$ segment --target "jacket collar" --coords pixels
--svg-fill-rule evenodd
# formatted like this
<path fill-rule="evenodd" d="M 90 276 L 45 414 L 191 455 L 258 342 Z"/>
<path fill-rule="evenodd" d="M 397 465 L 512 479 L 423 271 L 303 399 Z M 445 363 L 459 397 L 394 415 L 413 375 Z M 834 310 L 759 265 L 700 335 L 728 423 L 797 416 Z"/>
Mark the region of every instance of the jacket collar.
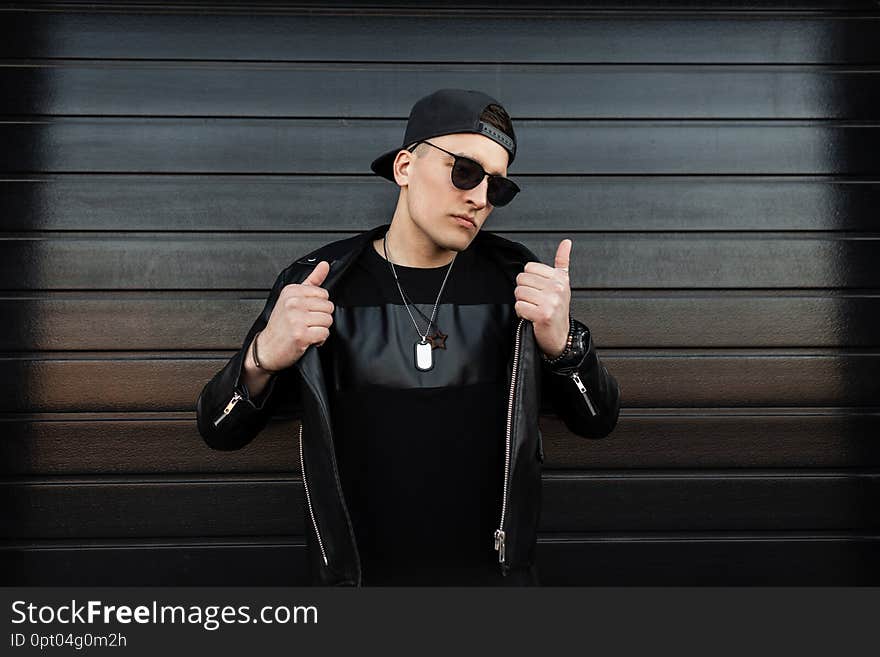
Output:
<path fill-rule="evenodd" d="M 299 265 L 303 265 L 309 268 L 297 276 L 296 282 L 303 280 L 319 261 L 326 260 L 330 264 L 330 270 L 322 285 L 328 292 L 332 291 L 365 248 L 372 248 L 372 241 L 385 234 L 390 226 L 390 223 L 377 226 L 354 236 L 326 244 L 295 262 Z M 477 257 L 487 257 L 495 260 L 507 275 L 514 288 L 516 284 L 516 278 L 528 261 L 537 260 L 536 256 L 525 246 L 491 232 L 480 230 L 471 246 L 477 250 Z M 306 378 L 321 379 L 320 365 L 314 345 L 310 345 L 294 365 Z M 525 337 L 527 344 L 531 344 L 529 328 L 527 325 Z"/>
<path fill-rule="evenodd" d="M 330 292 L 366 247 L 372 248 L 372 242 L 385 234 L 390 227 L 390 222 L 372 228 L 357 235 L 327 244 L 310 253 L 295 263 L 313 267 L 322 260 L 326 260 L 330 265 L 330 270 L 322 286 Z M 526 263 L 537 259 L 535 255 L 523 245 L 488 231 L 481 230 L 476 236 L 471 246 L 481 256 L 494 259 L 506 274 L 514 286 L 516 277 L 523 269 Z"/>

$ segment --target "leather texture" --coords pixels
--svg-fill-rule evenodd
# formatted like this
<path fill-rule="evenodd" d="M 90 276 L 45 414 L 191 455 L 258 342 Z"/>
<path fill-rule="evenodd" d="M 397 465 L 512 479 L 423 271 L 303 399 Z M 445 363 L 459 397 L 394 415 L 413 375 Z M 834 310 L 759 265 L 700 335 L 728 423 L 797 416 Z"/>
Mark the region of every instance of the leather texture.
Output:
<path fill-rule="evenodd" d="M 509 336 L 499 334 L 497 326 L 511 326 L 514 315 L 512 304 L 494 304 L 474 305 L 440 304 L 437 315 L 443 318 L 442 329 L 455 350 L 433 350 L 433 365 L 430 370 L 420 371 L 414 367 L 414 348 L 400 350 L 399 345 L 414 345 L 418 341 L 410 316 L 397 305 L 388 305 L 382 307 L 337 306 L 334 315 L 334 327 L 339 339 L 334 341 L 333 381 L 328 383 L 339 392 L 371 384 L 399 388 L 444 387 L 484 383 L 485 372 L 503 371 L 508 354 L 504 348 L 509 342 Z M 468 327 L 483 327 L 483 331 L 475 332 Z"/>
<path fill-rule="evenodd" d="M 376 335 L 376 344 L 365 345 L 345 376 L 354 377 L 347 382 L 326 380 L 316 345 L 308 348 L 294 366 L 276 375 L 258 403 L 253 402 L 239 380 L 247 348 L 256 332 L 265 327 L 281 289 L 290 283 L 301 283 L 321 259 L 330 262 L 330 271 L 323 285 L 333 300 L 333 290 L 362 250 L 387 231 L 388 223 L 354 236 L 328 244 L 296 260 L 278 276 L 261 313 L 248 332 L 238 353 L 203 387 L 196 404 L 198 430 L 207 444 L 215 449 L 228 450 L 243 448 L 262 430 L 281 401 L 292 407 L 302 423 L 304 470 L 312 513 L 306 509 L 307 549 L 314 585 L 362 586 L 360 559 L 336 463 L 330 416 L 328 386 L 347 385 L 366 376 L 375 354 L 370 350 L 388 342 L 388 332 L 401 328 L 372 322 L 369 314 L 340 314 L 341 322 L 365 322 Z M 513 346 L 506 365 L 512 402 L 505 431 L 509 453 L 507 498 L 499 512 L 499 523 L 505 534 L 504 562 L 498 564 L 504 574 L 527 572 L 534 567 L 541 505 L 541 470 L 543 450 L 539 421 L 541 414 L 554 411 L 574 434 L 593 440 L 611 434 L 619 417 L 620 391 L 618 383 L 601 362 L 587 327 L 576 319 L 577 335 L 569 358 L 553 366 L 542 362 L 531 322 L 510 314 Z M 512 291 L 526 262 L 539 260 L 527 247 L 487 231 L 480 231 L 472 243 L 480 257 L 492 258 L 509 276 Z M 449 368 L 448 378 L 451 385 L 477 376 L 470 362 Z M 413 376 L 411 363 L 404 367 L 401 361 L 387 370 L 389 379 L 402 380 Z M 474 361 L 487 357 L 478 338 L 468 345 Z M 216 422 L 237 391 L 242 398 L 223 419 Z M 468 311 L 463 311 L 455 322 L 460 329 L 468 323 Z M 571 375 L 575 371 L 587 392 L 582 394 Z"/>

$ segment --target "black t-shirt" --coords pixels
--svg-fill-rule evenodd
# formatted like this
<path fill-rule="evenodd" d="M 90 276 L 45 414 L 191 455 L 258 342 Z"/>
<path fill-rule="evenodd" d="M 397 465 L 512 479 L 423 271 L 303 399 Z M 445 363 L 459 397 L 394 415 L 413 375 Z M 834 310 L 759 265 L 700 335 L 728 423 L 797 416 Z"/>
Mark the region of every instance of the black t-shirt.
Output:
<path fill-rule="evenodd" d="M 331 401 L 331 416 L 341 480 L 357 539 L 364 585 L 421 584 L 501 584 L 493 535 L 500 522 L 510 355 L 516 318 L 511 282 L 491 260 L 476 255 L 473 242 L 453 262 L 430 332 L 446 334 L 445 345 L 438 339 L 432 349 L 433 368 L 421 372 L 415 365 L 414 345 L 425 332 L 448 266 L 421 269 L 394 265 L 415 323 L 406 309 L 388 262 L 369 243 L 341 280 L 331 298 L 335 305 L 332 333 L 320 351 Z"/>

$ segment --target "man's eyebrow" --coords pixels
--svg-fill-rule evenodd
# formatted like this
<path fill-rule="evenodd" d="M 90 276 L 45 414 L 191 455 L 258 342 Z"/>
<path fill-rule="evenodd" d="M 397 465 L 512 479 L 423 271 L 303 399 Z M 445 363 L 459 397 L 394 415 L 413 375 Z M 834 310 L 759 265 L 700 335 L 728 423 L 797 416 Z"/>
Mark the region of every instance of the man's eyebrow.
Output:
<path fill-rule="evenodd" d="M 469 158 L 479 163 L 485 169 L 487 168 L 483 164 L 479 159 L 467 153 L 456 153 L 456 155 Z M 497 172 L 486 171 L 491 175 L 504 177 L 504 174 Z"/>

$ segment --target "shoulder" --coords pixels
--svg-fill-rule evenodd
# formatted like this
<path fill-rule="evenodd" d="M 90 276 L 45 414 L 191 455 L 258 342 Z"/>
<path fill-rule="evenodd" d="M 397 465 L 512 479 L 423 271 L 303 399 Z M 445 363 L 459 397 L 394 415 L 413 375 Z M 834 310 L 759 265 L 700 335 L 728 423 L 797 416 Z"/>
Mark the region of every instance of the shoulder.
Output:
<path fill-rule="evenodd" d="M 504 237 L 494 232 L 481 230 L 475 238 L 474 244 L 476 252 L 483 256 L 497 260 L 501 263 L 510 266 L 519 266 L 520 268 L 530 261 L 538 261 L 537 256 L 527 247 L 521 243 Z"/>
<path fill-rule="evenodd" d="M 318 263 L 324 260 L 331 264 L 347 253 L 360 247 L 362 241 L 366 239 L 365 232 L 327 243 L 295 259 L 279 275 L 279 279 L 283 284 L 298 283 L 305 279 Z"/>
<path fill-rule="evenodd" d="M 292 266 L 299 264 L 307 265 L 311 264 L 313 266 L 322 260 L 332 261 L 353 250 L 359 247 L 366 238 L 367 233 L 362 233 L 328 243 L 318 248 L 295 260 L 291 265 Z"/>

